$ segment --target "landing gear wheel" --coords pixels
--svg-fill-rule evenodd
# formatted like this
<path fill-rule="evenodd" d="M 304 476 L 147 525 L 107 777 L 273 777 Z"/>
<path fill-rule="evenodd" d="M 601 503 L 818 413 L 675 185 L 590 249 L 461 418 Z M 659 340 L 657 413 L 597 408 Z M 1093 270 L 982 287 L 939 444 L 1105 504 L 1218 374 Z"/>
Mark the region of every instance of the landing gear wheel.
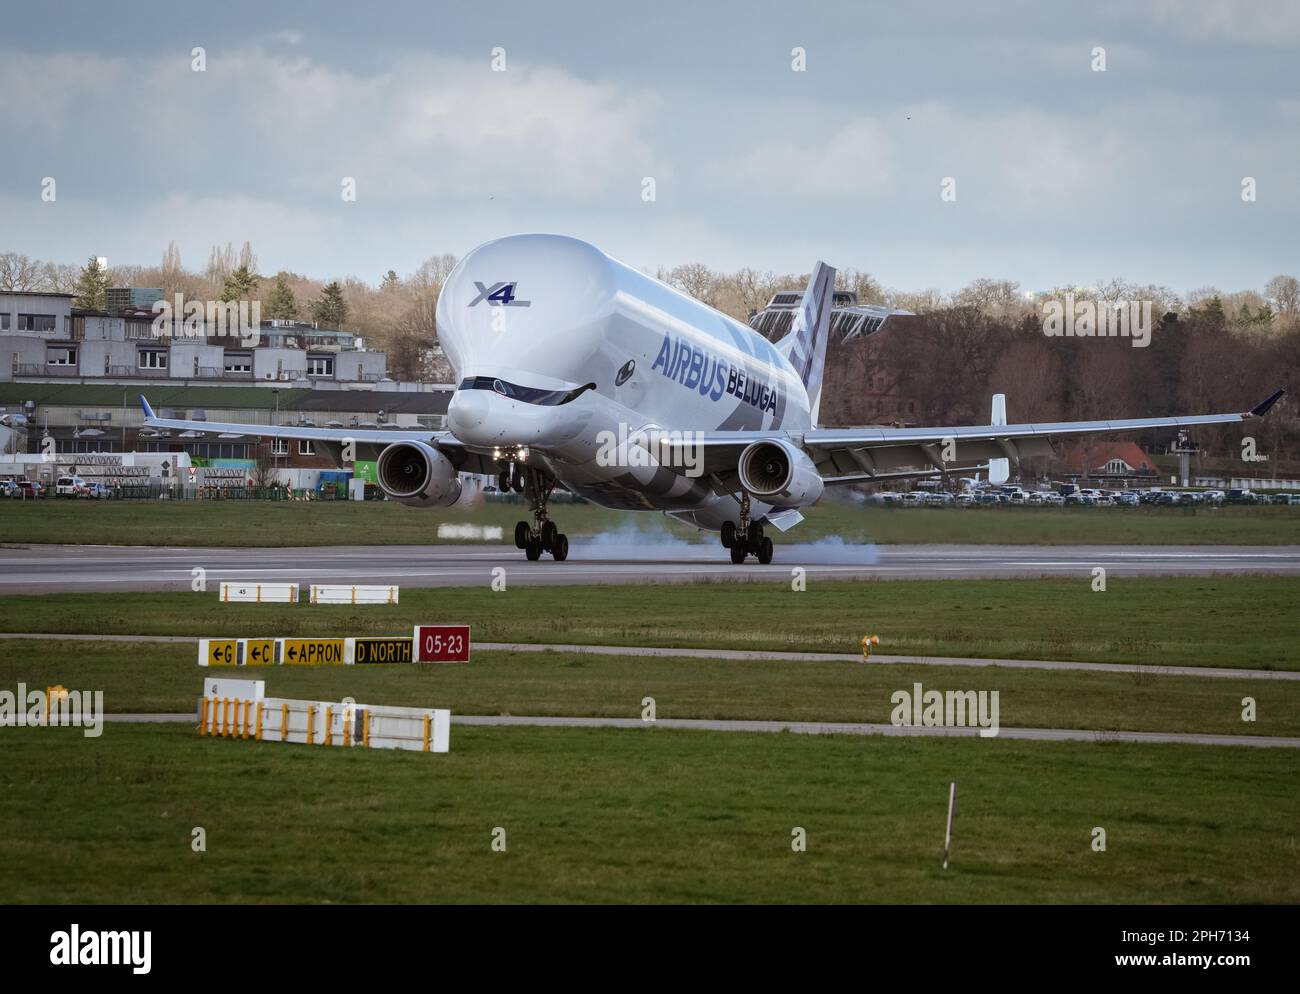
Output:
<path fill-rule="evenodd" d="M 507 493 L 510 489 L 510 471 L 507 466 L 499 472 L 497 480 L 497 488 L 500 493 Z"/>
<path fill-rule="evenodd" d="M 767 565 L 771 563 L 774 551 L 773 541 L 768 537 L 763 537 L 759 544 L 756 555 L 760 564 Z"/>
<path fill-rule="evenodd" d="M 541 539 L 542 547 L 547 551 L 551 551 L 554 549 L 556 538 L 558 534 L 558 528 L 553 521 L 548 520 L 543 523 L 541 530 Z"/>
<path fill-rule="evenodd" d="M 567 559 L 569 545 L 567 535 L 561 533 L 557 533 L 552 540 L 551 551 L 554 560 L 561 563 Z"/>
<path fill-rule="evenodd" d="M 751 548 L 757 550 L 763 540 L 763 532 L 761 524 L 754 522 L 749 524 L 747 531 L 747 541 Z"/>
<path fill-rule="evenodd" d="M 721 543 L 724 548 L 732 548 L 735 543 L 736 529 L 734 522 L 727 521 L 722 524 L 721 531 Z"/>
<path fill-rule="evenodd" d="M 530 540 L 525 547 L 526 557 L 528 561 L 536 561 L 541 557 L 542 551 L 542 547 L 540 541 L 536 540 Z"/>
<path fill-rule="evenodd" d="M 730 548 L 730 557 L 733 564 L 739 565 L 743 563 L 746 557 L 746 551 L 743 545 L 739 543 L 735 543 Z"/>
<path fill-rule="evenodd" d="M 530 535 L 530 529 L 527 521 L 519 521 L 516 525 L 514 534 L 516 547 L 520 549 L 526 549 Z"/>

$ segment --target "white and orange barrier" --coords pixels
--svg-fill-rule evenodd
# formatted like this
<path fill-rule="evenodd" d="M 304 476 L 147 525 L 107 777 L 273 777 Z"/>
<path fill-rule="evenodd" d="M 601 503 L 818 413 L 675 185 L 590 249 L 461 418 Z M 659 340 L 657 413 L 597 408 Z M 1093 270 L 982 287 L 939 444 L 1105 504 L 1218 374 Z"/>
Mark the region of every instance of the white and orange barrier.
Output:
<path fill-rule="evenodd" d="M 299 599 L 299 587 L 298 583 L 278 582 L 263 583 L 257 582 L 244 583 L 222 582 L 220 586 L 220 600 L 224 603 L 297 603 Z"/>
<path fill-rule="evenodd" d="M 357 585 L 326 585 L 312 584 L 309 589 L 309 600 L 311 604 L 347 604 L 352 605 L 385 604 L 395 605 L 399 603 L 399 586 Z"/>
<path fill-rule="evenodd" d="M 443 753 L 449 752 L 450 710 L 358 705 L 352 702 L 326 702 L 263 697 L 261 681 L 207 680 L 199 706 L 199 735 L 206 736 L 329 746 L 374 748 Z"/>

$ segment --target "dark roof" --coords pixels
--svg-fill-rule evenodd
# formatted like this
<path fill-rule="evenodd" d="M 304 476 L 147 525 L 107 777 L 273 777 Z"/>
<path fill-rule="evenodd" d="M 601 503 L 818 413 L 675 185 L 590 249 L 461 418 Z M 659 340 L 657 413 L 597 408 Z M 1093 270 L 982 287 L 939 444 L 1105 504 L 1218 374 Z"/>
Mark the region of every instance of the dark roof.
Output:
<path fill-rule="evenodd" d="M 59 292 L 22 290 L 0 290 L 0 293 L 15 295 L 27 296 L 71 298 L 75 298 L 77 294 Z"/>
<path fill-rule="evenodd" d="M 388 415 L 400 413 L 417 414 L 446 414 L 453 391 L 413 392 L 354 390 L 323 390 L 310 392 L 290 407 L 281 406 L 281 410 L 318 411 L 334 411 L 345 410 L 363 412 L 377 412 L 382 410 Z"/>

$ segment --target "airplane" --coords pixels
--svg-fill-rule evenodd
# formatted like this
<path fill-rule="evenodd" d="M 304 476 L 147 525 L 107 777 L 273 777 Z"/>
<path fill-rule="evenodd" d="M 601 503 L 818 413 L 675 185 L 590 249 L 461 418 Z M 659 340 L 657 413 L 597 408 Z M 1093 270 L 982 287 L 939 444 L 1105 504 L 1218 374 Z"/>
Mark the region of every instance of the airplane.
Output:
<path fill-rule="evenodd" d="M 447 430 L 315 428 L 161 419 L 140 396 L 148 427 L 352 444 L 360 458 L 376 457 L 378 484 L 388 498 L 417 507 L 449 507 L 463 499 L 462 474 L 494 474 L 502 489 L 524 494 L 532 515 L 515 526 L 515 544 L 530 559 L 567 560 L 570 542 L 548 513 L 549 498 L 557 486 L 606 508 L 659 510 L 701 529 L 717 532 L 733 563 L 771 563 L 775 550 L 764 524 L 785 532 L 831 486 L 940 473 L 970 473 L 1005 461 L 1052 454 L 1051 440 L 1083 435 L 1233 423 L 1263 416 L 1284 393 L 1281 389 L 1245 413 L 1010 425 L 996 403 L 990 425 L 925 427 L 822 427 L 818 424 L 835 270 L 821 261 L 815 267 L 788 335 L 774 344 L 737 320 L 611 257 L 587 242 L 565 235 L 534 233 L 502 237 L 478 246 L 461 259 L 441 289 L 436 311 L 437 335 L 459 383 L 446 411 Z"/>

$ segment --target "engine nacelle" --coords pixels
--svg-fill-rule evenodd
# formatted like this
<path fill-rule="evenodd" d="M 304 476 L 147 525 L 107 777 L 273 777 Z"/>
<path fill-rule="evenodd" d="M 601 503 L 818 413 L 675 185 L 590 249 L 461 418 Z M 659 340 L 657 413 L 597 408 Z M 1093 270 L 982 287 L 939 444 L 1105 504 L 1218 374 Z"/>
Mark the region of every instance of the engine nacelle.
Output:
<path fill-rule="evenodd" d="M 824 484 L 812 461 L 802 450 L 785 440 L 767 440 L 752 443 L 744 449 L 740 457 L 738 468 L 741 485 L 753 497 L 777 507 L 798 507 L 814 503 L 822 495 Z"/>
<path fill-rule="evenodd" d="M 457 470 L 443 453 L 427 443 L 418 441 L 404 441 L 391 444 L 382 450 L 377 461 L 377 477 L 379 486 L 388 497 L 410 506 L 423 507 L 445 507 L 456 503 L 462 495 L 462 486 Z"/>

